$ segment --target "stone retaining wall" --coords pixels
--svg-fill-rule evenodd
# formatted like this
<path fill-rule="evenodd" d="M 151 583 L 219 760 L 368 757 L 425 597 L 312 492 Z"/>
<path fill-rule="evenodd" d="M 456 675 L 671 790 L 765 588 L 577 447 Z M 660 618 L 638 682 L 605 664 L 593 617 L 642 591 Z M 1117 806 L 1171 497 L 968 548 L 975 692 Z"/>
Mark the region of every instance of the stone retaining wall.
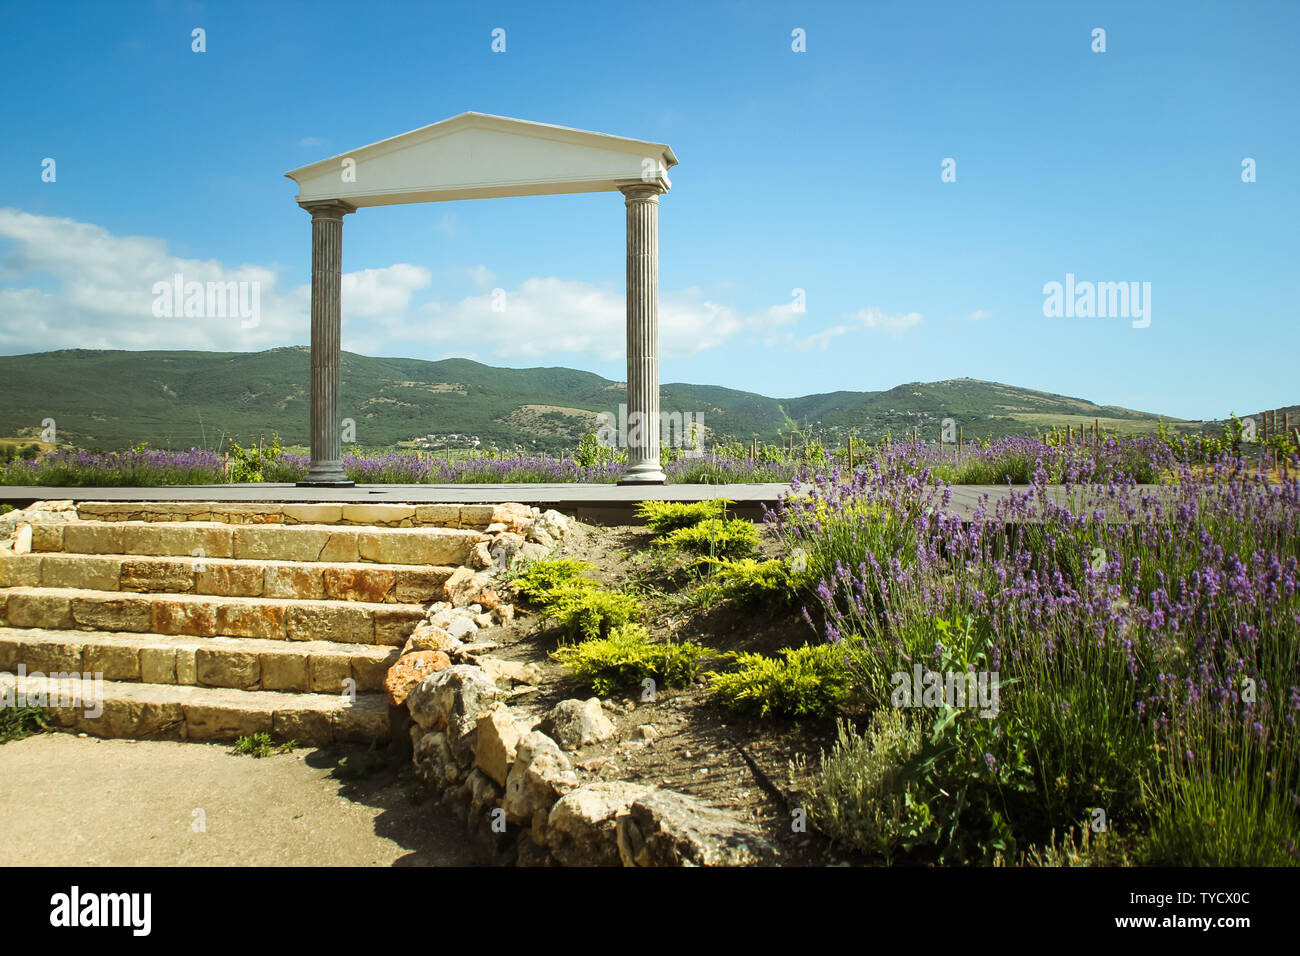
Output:
<path fill-rule="evenodd" d="M 450 601 L 435 603 L 407 642 L 385 685 L 394 708 L 394 732 L 407 731 L 418 777 L 440 795 L 442 803 L 466 819 L 468 828 L 500 864 L 530 866 L 735 866 L 773 862 L 773 846 L 752 827 L 685 794 L 611 779 L 582 785 L 568 756 L 580 747 L 612 739 L 618 733 L 608 714 L 619 714 L 619 704 L 595 698 L 565 700 L 546 710 L 536 703 L 537 667 L 493 658 L 494 643 L 477 641 L 476 630 L 514 612 L 501 601 L 492 571 L 467 572 L 457 588 L 448 587 Z M 567 533 L 567 520 L 554 511 L 499 532 L 557 544 Z M 507 567 L 523 557 L 521 553 L 508 559 Z"/>

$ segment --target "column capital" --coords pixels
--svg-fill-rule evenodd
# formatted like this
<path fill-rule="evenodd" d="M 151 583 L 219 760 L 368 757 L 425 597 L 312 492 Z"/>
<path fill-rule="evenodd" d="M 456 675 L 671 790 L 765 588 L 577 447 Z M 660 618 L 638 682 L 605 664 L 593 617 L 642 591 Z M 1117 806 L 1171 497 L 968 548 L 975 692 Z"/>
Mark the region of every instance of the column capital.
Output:
<path fill-rule="evenodd" d="M 345 201 L 336 199 L 334 200 L 302 201 L 298 203 L 300 207 L 311 213 L 313 220 L 323 219 L 328 220 L 341 220 L 344 215 L 355 212 L 357 207 Z"/>
<path fill-rule="evenodd" d="M 619 186 L 620 191 L 626 196 L 626 203 L 639 201 L 644 202 L 658 202 L 658 196 L 667 192 L 667 187 L 658 181 L 627 184 Z"/>

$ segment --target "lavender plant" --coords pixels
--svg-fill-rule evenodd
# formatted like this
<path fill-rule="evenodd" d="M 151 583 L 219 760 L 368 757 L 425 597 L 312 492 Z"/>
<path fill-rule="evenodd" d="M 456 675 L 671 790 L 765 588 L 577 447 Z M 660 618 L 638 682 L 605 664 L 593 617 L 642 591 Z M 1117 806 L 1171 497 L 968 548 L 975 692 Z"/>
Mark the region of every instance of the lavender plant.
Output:
<path fill-rule="evenodd" d="M 870 705 L 882 706 L 889 674 L 919 665 L 939 671 L 952 646 L 933 632 L 935 620 L 966 620 L 987 637 L 989 667 L 1017 683 L 988 727 L 975 734 L 974 715 L 964 714 L 950 726 L 972 730 L 929 767 L 934 793 L 954 793 L 952 775 L 987 768 L 978 798 L 958 808 L 933 798 L 926 808 L 940 831 L 985 834 L 990 842 L 960 852 L 1022 849 L 1097 816 L 1143 837 L 1152 862 L 1298 862 L 1300 763 L 1294 724 L 1300 712 L 1300 598 L 1296 576 L 1300 544 L 1300 482 L 1271 483 L 1230 454 L 1213 457 L 1210 470 L 1177 465 L 1167 486 L 1144 490 L 1121 468 L 1099 478 L 1095 459 L 1036 460 L 1030 487 L 981 506 L 969 521 L 945 509 L 952 491 L 916 460 L 914 447 L 896 444 L 853 473 L 804 474 L 767 523 L 771 533 L 806 552 L 816 584 L 805 615 L 848 654 Z M 1028 767 L 1031 777 L 1010 785 L 999 770 Z M 1064 468 L 1064 495 L 1049 494 L 1053 468 Z"/>

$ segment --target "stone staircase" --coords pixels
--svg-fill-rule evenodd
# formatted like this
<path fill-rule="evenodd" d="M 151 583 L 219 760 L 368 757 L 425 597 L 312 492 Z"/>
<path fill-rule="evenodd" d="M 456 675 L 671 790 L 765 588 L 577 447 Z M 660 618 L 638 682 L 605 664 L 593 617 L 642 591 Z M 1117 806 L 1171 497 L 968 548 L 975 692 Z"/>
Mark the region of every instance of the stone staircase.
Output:
<path fill-rule="evenodd" d="M 6 541 L 0 532 L 0 682 L 5 701 L 45 706 L 61 728 L 103 737 L 208 741 L 226 741 L 259 732 L 309 745 L 388 738 L 389 708 L 381 683 L 407 638 L 459 566 L 469 563 L 492 523 L 492 505 L 134 503 L 44 502 L 22 523 Z"/>

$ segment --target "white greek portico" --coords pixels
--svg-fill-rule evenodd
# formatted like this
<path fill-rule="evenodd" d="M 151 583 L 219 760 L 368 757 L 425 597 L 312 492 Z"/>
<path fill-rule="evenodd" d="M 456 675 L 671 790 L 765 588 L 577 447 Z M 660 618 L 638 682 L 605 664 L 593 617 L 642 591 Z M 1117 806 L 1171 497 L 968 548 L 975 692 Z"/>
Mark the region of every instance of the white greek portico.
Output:
<path fill-rule="evenodd" d="M 628 468 L 624 483 L 664 483 L 659 454 L 657 197 L 671 187 L 666 171 L 679 162 L 668 145 L 468 111 L 448 119 L 286 173 L 299 187 L 297 203 L 312 214 L 311 371 L 311 462 L 306 485 L 350 486 L 342 470 L 339 395 L 342 254 L 342 217 L 363 207 L 480 198 L 618 191 L 625 195 L 627 263 L 626 288 L 627 394 L 628 422 L 639 412 L 642 428 L 628 430 L 641 440 L 628 448 Z"/>

